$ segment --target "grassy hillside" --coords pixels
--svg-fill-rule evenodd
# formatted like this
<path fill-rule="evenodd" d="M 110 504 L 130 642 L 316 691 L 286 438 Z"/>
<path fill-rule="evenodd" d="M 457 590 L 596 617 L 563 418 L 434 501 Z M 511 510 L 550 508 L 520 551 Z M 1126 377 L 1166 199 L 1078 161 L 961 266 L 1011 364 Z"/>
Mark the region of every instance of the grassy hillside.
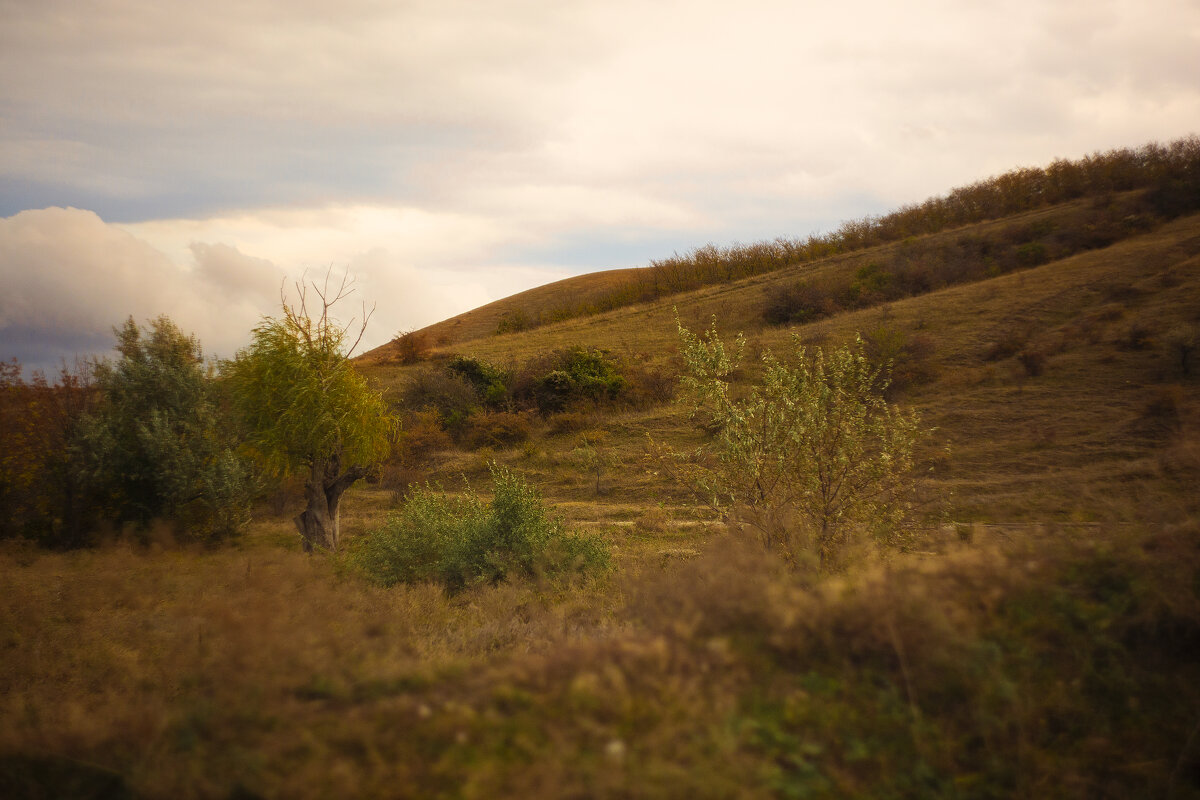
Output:
<path fill-rule="evenodd" d="M 1195 374 L 1184 374 L 1167 342 L 1175 329 L 1196 324 L 1200 304 L 1200 217 L 1190 216 L 1108 247 L 1007 274 L 834 316 L 804 326 L 765 325 L 761 312 L 772 288 L 803 277 L 815 282 L 853 275 L 865 264 L 885 260 L 895 245 L 679 295 L 672 303 L 636 306 L 514 334 L 485 336 L 443 349 L 504 365 L 517 365 L 556 348 L 582 344 L 607 349 L 634 362 L 670 368 L 676 343 L 674 313 L 695 330 L 715 316 L 723 331 L 747 331 L 755 348 L 781 349 L 793 334 L 811 342 L 844 342 L 855 334 L 918 345 L 916 354 L 899 356 L 896 370 L 920 373 L 902 396 L 936 431 L 930 443 L 931 487 L 947 501 L 950 517 L 959 521 L 1130 520 L 1146 515 L 1190 513 L 1194 506 L 1171 464 L 1194 457 Z M 587 425 L 606 430 L 616 463 L 602 497 L 589 493 L 586 477 L 563 469 L 575 438 L 550 421 L 534 417 L 532 441 L 490 454 L 532 473 L 561 501 L 593 501 L 609 507 L 630 504 L 629 514 L 648 499 L 675 496 L 671 487 L 651 481 L 639 467 L 645 434 L 685 438 L 689 430 L 678 409 L 669 405 L 595 413 Z M 431 458 L 441 476 L 478 472 L 479 458 L 471 451 L 449 450 Z M 428 366 L 368 365 L 369 372 L 398 395 L 409 375 Z M 1081 204 L 1023 215 L 1022 224 L 1078 211 Z M 972 228 L 973 236 L 1013 223 L 1008 219 Z M 938 237 L 962 238 L 961 230 Z"/>
<path fill-rule="evenodd" d="M 611 286 L 629 276 L 607 273 L 544 287 L 432 327 L 423 360 L 401 365 L 386 347 L 358 362 L 397 401 L 472 391 L 451 366 L 491 364 L 515 385 L 564 362 L 547 354 L 603 351 L 627 376 L 625 394 L 544 414 L 525 409 L 521 393 L 472 395 L 470 414 L 406 407 L 406 436 L 378 482 L 352 490 L 343 508 L 347 536 L 364 536 L 398 506 L 409 483 L 433 480 L 455 490 L 464 478 L 483 491 L 491 459 L 523 472 L 571 527 L 597 532 L 613 547 L 613 570 L 584 580 L 516 580 L 448 594 L 437 584 L 373 587 L 341 559 L 302 555 L 285 493 L 260 507 L 250 531 L 237 543 L 206 551 L 176 546 L 166 534 L 115 540 L 90 552 L 48 553 L 10 542 L 0 549 L 0 719 L 0 796 L 193 797 L 1200 797 L 1200 405 L 1191 334 L 1200 323 L 1200 214 L 1126 222 L 1140 190 L 1056 204 L 709 285 L 661 299 L 497 335 L 504 313 Z M 746 332 L 752 351 L 782 350 L 792 338 L 833 345 L 861 334 L 875 353 L 892 359 L 901 384 L 892 397 L 933 429 L 920 452 L 923 539 L 916 552 L 863 561 L 839 576 L 796 572 L 695 509 L 687 493 L 655 474 L 645 457 L 646 438 L 685 444 L 703 436 L 659 390 L 677 374 L 675 315 L 694 330 L 715 317 L 723 333 Z M 806 322 L 769 323 L 767 309 L 802 283 L 826 304 Z"/>
<path fill-rule="evenodd" d="M 629 269 L 615 269 L 570 278 L 533 288 L 486 305 L 472 311 L 426 327 L 420 331 L 432 343 L 444 347 L 492 335 L 504 327 L 516 330 L 530 326 L 530 321 L 571 299 L 587 300 L 601 295 L 626 282 L 637 270 Z M 385 345 L 366 355 L 368 361 L 385 358 L 394 346 Z"/>

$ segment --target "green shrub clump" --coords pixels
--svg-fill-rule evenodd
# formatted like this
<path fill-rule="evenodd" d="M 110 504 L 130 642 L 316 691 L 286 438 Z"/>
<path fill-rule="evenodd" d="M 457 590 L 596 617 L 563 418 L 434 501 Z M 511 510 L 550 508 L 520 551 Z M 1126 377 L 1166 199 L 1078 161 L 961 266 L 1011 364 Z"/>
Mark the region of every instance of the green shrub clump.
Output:
<path fill-rule="evenodd" d="M 481 583 L 499 583 L 511 577 L 538 578 L 598 571 L 607 568 L 611 555 L 601 538 L 566 531 L 562 521 L 549 514 L 538 492 L 519 475 L 499 465 L 491 464 L 494 498 L 489 504 L 470 490 L 461 495 L 453 496 L 427 485 L 410 493 L 402 511 L 359 540 L 348 559 L 372 581 L 384 586 L 425 581 L 442 582 L 451 592 Z"/>
<path fill-rule="evenodd" d="M 555 354 L 555 362 L 551 369 L 533 380 L 528 392 L 530 400 L 540 413 L 547 414 L 563 411 L 583 403 L 593 403 L 598 404 L 617 400 L 628 386 L 628 381 L 621 373 L 620 366 L 603 351 L 581 346 L 575 346 Z"/>
<path fill-rule="evenodd" d="M 452 358 L 445 367 L 450 373 L 460 376 L 471 384 L 479 398 L 488 406 L 494 408 L 503 408 L 507 400 L 510 377 L 505 371 L 481 359 L 458 355 Z"/>

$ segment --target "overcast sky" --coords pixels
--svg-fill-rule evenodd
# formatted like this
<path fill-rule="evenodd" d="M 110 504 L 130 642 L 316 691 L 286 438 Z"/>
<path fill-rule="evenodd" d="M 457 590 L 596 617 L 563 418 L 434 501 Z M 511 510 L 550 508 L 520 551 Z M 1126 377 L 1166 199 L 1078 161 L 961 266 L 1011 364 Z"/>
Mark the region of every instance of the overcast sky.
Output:
<path fill-rule="evenodd" d="M 113 324 L 167 313 L 215 354 L 231 356 L 260 316 L 277 311 L 281 281 L 334 268 L 356 275 L 359 299 L 378 304 L 367 346 L 508 294 L 572 274 L 634 265 L 699 245 L 826 232 L 843 220 L 881 212 L 1008 169 L 1200 132 L 1200 1 L 1178 0 L 824 2 L 591 0 L 207 0 L 0 0 L 0 355 L 43 366 L 70 355 L 110 348 Z"/>

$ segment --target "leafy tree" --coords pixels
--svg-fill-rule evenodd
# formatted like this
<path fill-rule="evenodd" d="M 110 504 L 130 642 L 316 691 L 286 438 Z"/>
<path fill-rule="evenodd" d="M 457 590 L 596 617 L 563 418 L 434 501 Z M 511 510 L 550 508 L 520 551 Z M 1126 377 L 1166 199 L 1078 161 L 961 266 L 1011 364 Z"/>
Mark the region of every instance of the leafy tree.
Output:
<path fill-rule="evenodd" d="M 315 547 L 338 551 L 340 536 L 340 501 L 346 489 L 368 474 L 370 466 L 387 456 L 398 425 L 379 392 L 373 391 L 348 359 L 366 328 L 370 315 L 365 313 L 356 340 L 348 345 L 350 326 L 343 326 L 331 316 L 331 308 L 350 293 L 347 278 L 332 292 L 328 274 L 322 287 L 313 284 L 320 306 L 309 313 L 306 283 L 298 285 L 299 305 L 283 303 L 281 318 L 266 318 L 253 330 L 253 343 L 225 366 L 237 407 L 249 430 L 249 441 L 269 471 L 279 474 L 298 471 L 305 476 L 306 509 L 294 519 L 307 551 Z"/>
<path fill-rule="evenodd" d="M 198 340 L 185 334 L 166 316 L 159 316 L 144 330 L 130 318 L 115 331 L 120 359 L 97 362 L 93 372 L 100 399 L 95 412 L 84 418 L 74 444 L 79 468 L 105 505 L 104 514 L 115 521 L 143 525 L 159 517 L 186 525 L 192 534 L 207 538 L 233 533 L 247 521 L 250 487 L 248 470 L 234 451 L 236 444 L 220 418 L 216 385 L 205 365 Z"/>
<path fill-rule="evenodd" d="M 833 566 L 852 532 L 867 531 L 884 544 L 899 544 L 908 501 L 914 446 L 919 434 L 917 414 L 903 412 L 883 399 L 888 379 L 870 363 L 857 336 L 853 346 L 807 351 L 794 336 L 791 357 L 786 363 L 767 351 L 762 357 L 761 377 L 743 393 L 736 392 L 731 378 L 741 363 L 746 340 L 739 335 L 732 353 L 719 338 L 715 322 L 700 336 L 677 324 L 686 371 L 681 383 L 684 399 L 691 403 L 693 419 L 703 414 L 712 438 L 690 455 L 656 444 L 654 452 L 661 466 L 724 516 L 733 516 L 758 528 L 769 548 L 779 550 L 793 564 L 808 539 L 824 567 Z"/>

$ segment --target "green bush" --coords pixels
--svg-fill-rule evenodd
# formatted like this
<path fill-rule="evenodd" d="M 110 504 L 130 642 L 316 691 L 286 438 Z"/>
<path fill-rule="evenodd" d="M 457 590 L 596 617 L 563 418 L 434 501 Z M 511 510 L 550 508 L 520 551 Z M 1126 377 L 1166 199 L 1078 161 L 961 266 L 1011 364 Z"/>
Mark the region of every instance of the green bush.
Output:
<path fill-rule="evenodd" d="M 402 511 L 390 517 L 383 526 L 368 533 L 354 546 L 348 560 L 372 581 L 384 586 L 421 581 L 439 581 L 453 592 L 478 583 L 499 583 L 511 577 L 557 576 L 604 569 L 610 558 L 607 546 L 597 537 L 567 532 L 560 520 L 550 515 L 538 494 L 521 476 L 505 468 L 491 464 L 495 498 L 489 504 L 470 491 L 456 497 L 427 485 L 410 493 Z"/>
<path fill-rule="evenodd" d="M 509 376 L 504 370 L 480 359 L 459 355 L 452 358 L 446 365 L 447 371 L 464 379 L 472 386 L 477 396 L 487 405 L 494 408 L 501 408 L 507 403 Z"/>
<path fill-rule="evenodd" d="M 770 286 L 766 291 L 763 315 L 766 322 L 773 325 L 802 324 L 827 316 L 835 310 L 836 305 L 827 291 L 817 287 L 806 281 L 802 281 L 794 284 Z"/>
<path fill-rule="evenodd" d="M 555 353 L 528 366 L 524 375 L 517 380 L 514 392 L 520 400 L 532 406 L 543 414 L 560 412 L 582 404 L 596 404 L 614 402 L 622 396 L 628 387 L 628 382 L 622 373 L 620 365 L 604 351 L 582 346 L 574 346 Z"/>

